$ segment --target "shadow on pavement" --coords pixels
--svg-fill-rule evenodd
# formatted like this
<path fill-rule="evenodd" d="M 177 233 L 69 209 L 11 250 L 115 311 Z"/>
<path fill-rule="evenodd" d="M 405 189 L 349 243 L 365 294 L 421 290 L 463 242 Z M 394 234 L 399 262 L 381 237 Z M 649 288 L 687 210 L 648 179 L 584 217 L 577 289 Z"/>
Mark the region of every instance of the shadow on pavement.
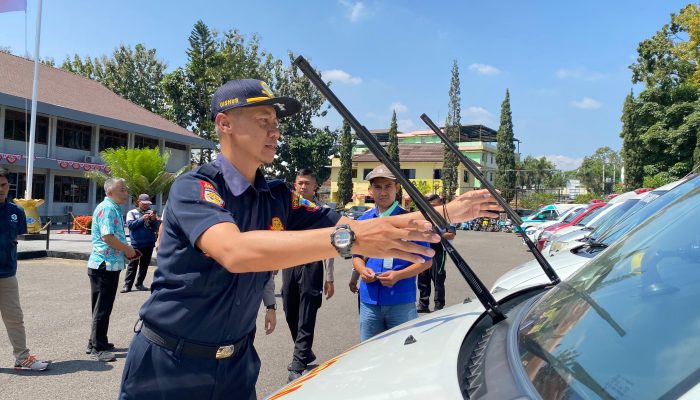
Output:
<path fill-rule="evenodd" d="M 62 361 L 52 362 L 50 366 L 47 370 L 43 371 L 16 370 L 13 368 L 0 368 L 0 374 L 30 375 L 35 376 L 49 376 L 70 374 L 83 371 L 100 372 L 113 370 L 114 366 L 109 363 L 100 362 L 95 360 L 68 360 L 66 361 Z"/>

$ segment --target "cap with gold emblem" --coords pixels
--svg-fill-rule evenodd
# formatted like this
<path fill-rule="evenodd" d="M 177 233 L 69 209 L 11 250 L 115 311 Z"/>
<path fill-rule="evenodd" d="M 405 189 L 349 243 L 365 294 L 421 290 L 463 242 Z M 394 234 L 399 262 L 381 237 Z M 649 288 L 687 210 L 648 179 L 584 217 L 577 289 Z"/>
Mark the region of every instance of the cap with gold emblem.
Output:
<path fill-rule="evenodd" d="M 275 97 L 268 85 L 263 81 L 256 79 L 230 80 L 217 89 L 212 97 L 211 110 L 211 119 L 214 120 L 217 114 L 233 108 L 269 105 L 274 107 L 278 118 L 289 116 L 301 111 L 301 103 L 296 99 L 289 97 Z"/>

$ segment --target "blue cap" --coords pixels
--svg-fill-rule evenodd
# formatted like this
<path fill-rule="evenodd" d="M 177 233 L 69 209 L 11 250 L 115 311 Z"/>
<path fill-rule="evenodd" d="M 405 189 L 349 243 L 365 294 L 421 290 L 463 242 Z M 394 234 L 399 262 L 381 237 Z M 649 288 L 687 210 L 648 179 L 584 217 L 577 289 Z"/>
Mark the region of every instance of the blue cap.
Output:
<path fill-rule="evenodd" d="M 211 110 L 211 119 L 214 120 L 217 114 L 233 108 L 242 107 L 269 105 L 274 107 L 278 118 L 289 116 L 301 111 L 301 103 L 296 99 L 289 97 L 275 97 L 268 85 L 263 81 L 255 79 L 230 80 L 217 89 L 212 97 Z"/>

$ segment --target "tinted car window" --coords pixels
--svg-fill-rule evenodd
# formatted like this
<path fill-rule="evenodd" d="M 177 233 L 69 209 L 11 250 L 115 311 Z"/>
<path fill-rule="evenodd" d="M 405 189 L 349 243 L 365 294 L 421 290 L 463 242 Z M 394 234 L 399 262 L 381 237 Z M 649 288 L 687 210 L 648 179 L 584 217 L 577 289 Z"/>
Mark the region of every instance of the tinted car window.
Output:
<path fill-rule="evenodd" d="M 645 221 L 623 240 L 617 242 L 567 280 L 549 291 L 531 307 L 518 323 L 518 350 L 524 371 L 534 387 L 544 399 L 568 399 L 613 398 L 619 399 L 676 398 L 698 383 L 700 376 L 700 303 L 700 230 L 697 223 L 700 219 L 700 188 L 697 187 Z"/>
<path fill-rule="evenodd" d="M 604 219 L 591 234 L 590 237 L 596 241 L 607 229 L 616 224 L 621 220 L 627 211 L 635 205 L 640 199 L 628 199 L 620 205 L 611 211 L 606 215 Z"/>
<path fill-rule="evenodd" d="M 582 208 L 576 209 L 569 213 L 567 215 L 562 222 L 565 223 L 569 223 L 574 220 L 577 216 L 584 212 L 587 208 L 583 207 Z"/>
<path fill-rule="evenodd" d="M 590 212 L 585 216 L 578 221 L 577 225 L 585 225 L 602 212 L 605 207 L 606 206 L 602 206 L 597 208 Z"/>
<path fill-rule="evenodd" d="M 602 234 L 597 241 L 606 245 L 610 245 L 633 228 L 637 226 L 654 214 L 660 210 L 664 209 L 667 205 L 695 188 L 700 186 L 700 179 L 696 177 L 687 181 L 661 196 L 646 196 L 639 201 L 634 207 L 630 209 L 630 215 L 618 224 L 612 227 L 609 231 Z"/>

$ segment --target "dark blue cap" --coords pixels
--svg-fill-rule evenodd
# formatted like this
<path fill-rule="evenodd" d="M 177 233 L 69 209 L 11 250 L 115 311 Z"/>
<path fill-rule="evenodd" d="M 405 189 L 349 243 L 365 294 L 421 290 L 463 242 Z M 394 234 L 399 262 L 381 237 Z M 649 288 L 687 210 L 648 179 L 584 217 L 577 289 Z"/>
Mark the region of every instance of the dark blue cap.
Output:
<path fill-rule="evenodd" d="M 211 109 L 211 119 L 214 120 L 217 114 L 233 108 L 269 105 L 274 107 L 278 118 L 289 116 L 301 111 L 301 103 L 296 99 L 289 97 L 275 97 L 268 85 L 263 81 L 255 79 L 230 80 L 217 89 L 212 98 Z"/>

